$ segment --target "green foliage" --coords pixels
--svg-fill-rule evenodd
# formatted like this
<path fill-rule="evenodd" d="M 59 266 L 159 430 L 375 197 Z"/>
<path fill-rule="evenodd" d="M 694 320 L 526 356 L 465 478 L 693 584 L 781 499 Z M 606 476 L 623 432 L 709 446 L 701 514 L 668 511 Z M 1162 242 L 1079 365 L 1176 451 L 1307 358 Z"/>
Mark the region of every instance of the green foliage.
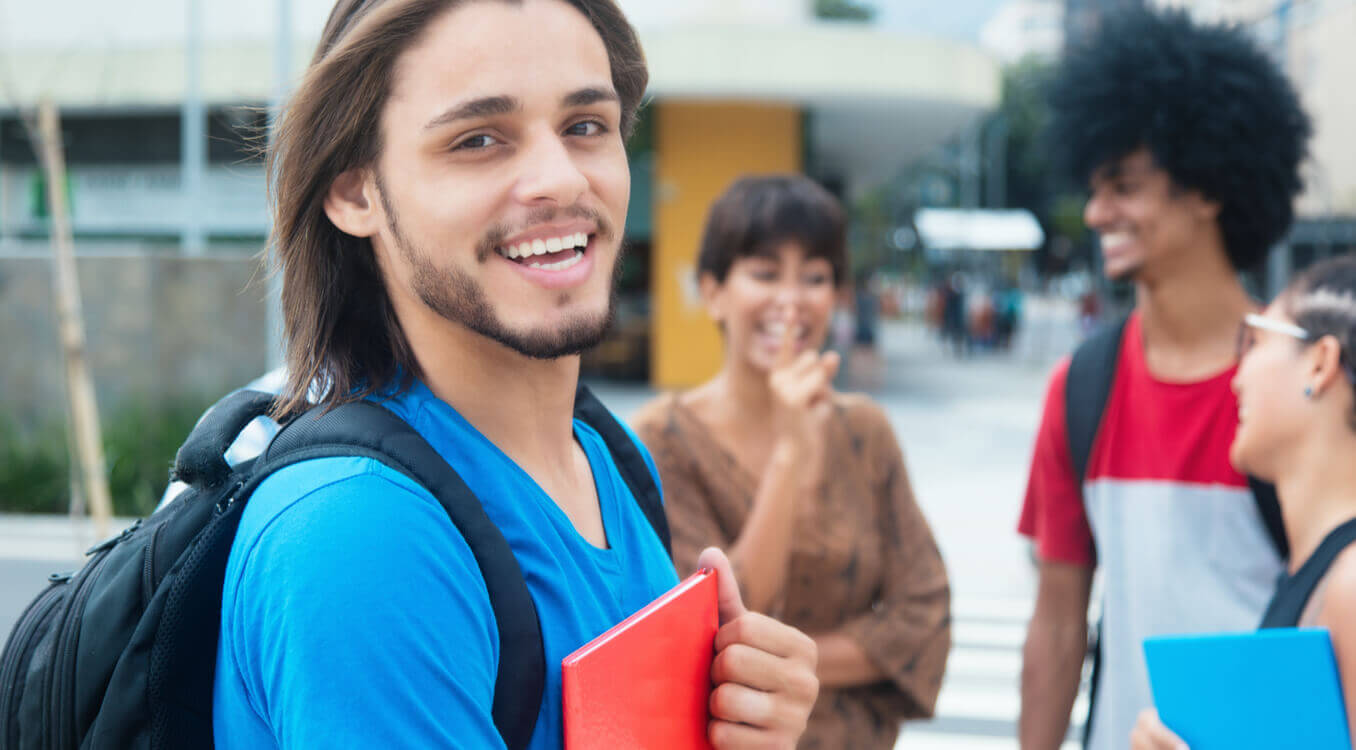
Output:
<path fill-rule="evenodd" d="M 873 20 L 877 12 L 875 7 L 869 4 L 852 0 L 815 0 L 815 15 L 820 18 L 826 19 L 868 22 Z"/>
<path fill-rule="evenodd" d="M 1085 197 L 1073 194 L 1061 194 L 1054 199 L 1051 215 L 1051 224 L 1056 235 L 1065 237 L 1075 244 L 1080 243 L 1085 239 L 1088 231 L 1083 219 Z"/>
<path fill-rule="evenodd" d="M 69 479 L 66 441 L 64 428 L 60 423 L 46 425 L 27 435 L 9 418 L 0 415 L 0 511 L 60 513 L 68 509 Z"/>
<path fill-rule="evenodd" d="M 1049 147 L 1042 139 L 1050 116 L 1048 100 L 1048 86 L 1053 74 L 1052 65 L 1037 58 L 1028 58 L 1004 70 L 1003 74 L 1000 113 L 1006 120 L 1008 133 L 1006 147 L 1007 182 L 1006 193 L 1010 205 L 1029 209 L 1041 216 L 1046 214 L 1056 188 L 1057 177 L 1052 170 Z"/>
<path fill-rule="evenodd" d="M 999 116 L 1005 119 L 1007 128 L 1005 191 L 1008 205 L 1028 209 L 1035 214 L 1051 236 L 1067 238 L 1074 248 L 1084 248 L 1087 232 L 1082 220 L 1084 197 L 1080 192 L 1082 186 L 1072 185 L 1056 169 L 1052 152 L 1059 145 L 1047 142 L 1046 129 L 1051 116 L 1049 101 L 1049 87 L 1055 71 L 1054 64 L 1039 58 L 1030 57 L 1006 68 L 1003 77 Z"/>
<path fill-rule="evenodd" d="M 153 510 L 168 481 L 168 473 L 178 448 L 212 398 L 182 398 L 159 402 L 144 398 L 129 400 L 103 420 L 104 451 L 115 515 L 124 516 L 145 516 Z M 28 512 L 63 513 L 68 511 L 70 498 L 70 468 L 64 422 L 56 421 L 28 431 L 22 430 L 10 420 L 0 421 L 0 512 Z"/>

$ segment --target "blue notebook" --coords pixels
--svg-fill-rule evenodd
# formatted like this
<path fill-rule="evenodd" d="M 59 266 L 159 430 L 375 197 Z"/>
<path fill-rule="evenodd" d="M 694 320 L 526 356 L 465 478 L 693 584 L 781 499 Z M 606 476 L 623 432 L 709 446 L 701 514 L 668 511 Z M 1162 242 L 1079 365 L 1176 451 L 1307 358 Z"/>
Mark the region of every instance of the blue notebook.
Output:
<path fill-rule="evenodd" d="M 1244 633 L 1154 637 L 1145 640 L 1144 647 L 1154 702 L 1163 723 L 1181 737 L 1194 750 L 1273 750 L 1280 748 L 1351 750 L 1347 721 L 1338 672 L 1327 629 L 1280 628 Z"/>

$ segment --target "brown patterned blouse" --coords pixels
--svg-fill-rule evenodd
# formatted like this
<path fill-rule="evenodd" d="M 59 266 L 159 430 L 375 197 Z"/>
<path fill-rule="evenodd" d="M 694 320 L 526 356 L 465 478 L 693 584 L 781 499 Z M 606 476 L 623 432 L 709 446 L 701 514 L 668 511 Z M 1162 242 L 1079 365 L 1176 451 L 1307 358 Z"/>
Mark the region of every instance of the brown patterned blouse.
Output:
<path fill-rule="evenodd" d="M 780 619 L 811 636 L 838 630 L 854 638 L 889 680 L 838 689 L 822 688 L 799 747 L 803 750 L 888 750 L 896 744 L 901 720 L 932 716 L 950 645 L 949 585 L 932 533 L 912 494 L 902 454 L 884 412 L 864 396 L 835 395 L 835 410 L 829 424 L 825 475 L 817 503 L 799 503 Z M 674 395 L 665 395 L 640 410 L 634 428 L 653 455 L 661 477 L 672 535 L 675 563 L 680 571 L 694 570 L 698 553 L 707 546 L 729 547 L 739 534 L 751 508 L 759 482 L 720 443 L 701 420 Z"/>

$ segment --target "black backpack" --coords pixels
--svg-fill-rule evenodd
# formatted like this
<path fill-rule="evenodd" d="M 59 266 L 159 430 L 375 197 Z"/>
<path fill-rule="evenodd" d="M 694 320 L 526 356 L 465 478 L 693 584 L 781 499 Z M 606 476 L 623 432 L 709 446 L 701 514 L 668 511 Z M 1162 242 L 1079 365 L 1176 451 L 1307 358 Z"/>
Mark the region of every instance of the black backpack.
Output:
<path fill-rule="evenodd" d="M 1123 335 L 1128 318 L 1123 318 L 1093 335 L 1076 349 L 1068 369 L 1065 388 L 1066 429 L 1073 466 L 1081 498 L 1091 452 L 1115 379 Z M 1288 558 L 1289 549 L 1275 487 L 1250 476 L 1249 481 L 1259 515 L 1278 554 L 1283 560 Z M 1084 727 L 1084 744 L 1089 738 L 1101 664 L 1101 624 L 1099 620 L 1091 645 L 1092 669 L 1088 718 Z"/>
<path fill-rule="evenodd" d="M 385 408 L 366 401 L 310 411 L 285 425 L 261 456 L 231 468 L 222 457 L 240 431 L 274 404 L 270 394 L 239 390 L 210 409 L 179 450 L 173 475 L 190 486 L 179 497 L 113 538 L 92 547 L 80 572 L 50 576 L 50 584 L 23 612 L 0 657 L 0 747 L 10 750 L 209 748 L 213 747 L 212 699 L 225 567 L 243 508 L 259 482 L 282 467 L 307 459 L 336 456 L 369 456 L 405 474 L 435 495 L 470 547 L 486 583 L 501 643 L 514 645 L 501 650 L 492 711 L 494 722 L 509 750 L 525 749 L 532 735 L 544 690 L 546 664 L 537 614 L 519 566 L 505 539 L 455 471 L 408 425 Z M 671 543 L 659 493 L 645 460 L 627 432 L 586 387 L 579 386 L 574 414 L 601 434 L 629 489 L 667 550 Z"/>

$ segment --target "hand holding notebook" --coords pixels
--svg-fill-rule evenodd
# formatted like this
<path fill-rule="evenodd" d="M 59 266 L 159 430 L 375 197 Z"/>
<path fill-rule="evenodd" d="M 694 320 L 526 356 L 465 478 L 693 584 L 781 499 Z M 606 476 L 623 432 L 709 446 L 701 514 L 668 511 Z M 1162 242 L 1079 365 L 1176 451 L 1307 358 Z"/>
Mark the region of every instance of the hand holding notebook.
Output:
<path fill-rule="evenodd" d="M 795 629 L 744 608 L 728 561 L 718 549 L 707 549 L 697 562 L 708 573 L 699 573 L 566 659 L 563 673 L 566 750 L 592 750 L 596 748 L 671 748 L 675 750 L 722 750 L 754 746 L 793 749 L 803 730 L 818 691 L 813 640 Z M 666 621 L 683 634 L 668 633 L 653 641 L 642 634 L 664 631 Z M 616 644 L 651 644 L 630 653 Z M 708 605 L 718 618 L 718 623 L 705 619 Z M 703 679 L 697 680 L 697 665 L 704 663 Z M 705 649 L 692 647 L 694 643 L 706 643 Z M 743 658 L 725 658 L 738 652 Z"/>
<path fill-rule="evenodd" d="M 1152 637 L 1145 640 L 1144 649 L 1154 701 L 1163 725 L 1182 739 L 1193 750 L 1273 750 L 1277 748 L 1321 748 L 1325 750 L 1348 750 L 1350 746 L 1342 689 L 1327 629 L 1276 628 L 1251 632 Z"/>

